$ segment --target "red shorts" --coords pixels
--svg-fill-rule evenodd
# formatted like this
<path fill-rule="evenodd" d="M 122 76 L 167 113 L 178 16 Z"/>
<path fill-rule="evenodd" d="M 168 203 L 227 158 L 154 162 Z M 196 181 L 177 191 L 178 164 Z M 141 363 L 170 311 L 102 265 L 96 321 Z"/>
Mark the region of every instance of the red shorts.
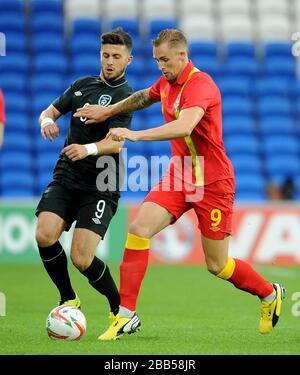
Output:
<path fill-rule="evenodd" d="M 165 174 L 158 185 L 151 190 L 143 202 L 153 202 L 167 209 L 174 217 L 174 223 L 186 212 L 193 208 L 198 218 L 198 226 L 201 231 L 202 235 L 208 238 L 216 240 L 220 240 L 224 239 L 226 235 L 232 233 L 232 223 L 233 209 L 235 190 L 235 183 L 233 178 L 216 181 L 201 188 L 201 192 L 193 197 L 185 188 L 181 189 L 174 188 L 174 182 L 170 182 L 168 174 Z M 168 190 L 164 187 L 168 184 Z"/>

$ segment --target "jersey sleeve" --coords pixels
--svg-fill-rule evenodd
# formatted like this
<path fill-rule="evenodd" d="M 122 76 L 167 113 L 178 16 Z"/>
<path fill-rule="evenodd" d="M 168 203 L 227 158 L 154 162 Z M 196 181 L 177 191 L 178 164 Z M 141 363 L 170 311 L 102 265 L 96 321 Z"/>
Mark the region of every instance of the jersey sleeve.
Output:
<path fill-rule="evenodd" d="M 149 93 L 149 95 L 151 99 L 157 101 L 161 101 L 160 90 L 160 86 L 161 78 L 151 86 Z"/>
<path fill-rule="evenodd" d="M 212 82 L 201 77 L 196 77 L 190 80 L 185 87 L 183 91 L 181 100 L 181 104 L 180 108 L 181 110 L 193 107 L 201 107 L 205 112 L 209 106 L 213 102 L 216 92 L 213 82 Z"/>
<path fill-rule="evenodd" d="M 53 101 L 52 104 L 61 114 L 65 114 L 70 111 L 72 110 L 72 105 L 73 89 L 73 85 L 71 85 L 64 93 Z"/>
<path fill-rule="evenodd" d="M 5 107 L 3 94 L 1 89 L 0 91 L 0 123 L 4 124 L 5 122 Z"/>

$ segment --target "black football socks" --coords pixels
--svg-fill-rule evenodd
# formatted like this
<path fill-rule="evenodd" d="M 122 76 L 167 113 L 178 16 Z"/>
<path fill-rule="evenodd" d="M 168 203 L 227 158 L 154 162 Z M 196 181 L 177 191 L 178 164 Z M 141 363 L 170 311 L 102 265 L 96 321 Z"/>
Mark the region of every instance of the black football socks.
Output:
<path fill-rule="evenodd" d="M 59 241 L 48 247 L 42 247 L 38 246 L 39 250 L 40 256 L 43 262 L 45 268 L 50 277 L 58 289 L 60 293 L 61 300 L 60 303 L 62 303 L 68 300 L 74 299 L 77 296 L 72 288 L 67 266 L 67 257 Z"/>
<path fill-rule="evenodd" d="M 106 297 L 109 303 L 111 312 L 112 312 L 116 315 L 118 313 L 120 302 L 120 296 L 118 290 L 114 281 L 111 275 L 108 267 L 103 261 L 96 257 L 95 256 L 91 264 L 85 271 L 81 271 L 82 274 L 87 277 L 91 286 L 92 286 L 99 292 Z"/>

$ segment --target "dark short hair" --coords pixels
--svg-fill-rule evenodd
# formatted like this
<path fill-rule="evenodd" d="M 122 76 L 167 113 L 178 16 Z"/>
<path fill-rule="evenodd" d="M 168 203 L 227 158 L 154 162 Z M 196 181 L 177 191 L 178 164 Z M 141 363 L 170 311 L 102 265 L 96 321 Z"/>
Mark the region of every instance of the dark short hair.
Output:
<path fill-rule="evenodd" d="M 112 30 L 101 35 L 101 43 L 102 45 L 106 44 L 119 45 L 125 45 L 129 52 L 131 53 L 132 49 L 132 40 L 131 36 L 120 27 L 117 28 Z"/>
<path fill-rule="evenodd" d="M 188 43 L 186 38 L 184 34 L 181 30 L 177 29 L 164 29 L 166 30 L 162 30 L 154 40 L 152 40 L 153 47 L 157 47 L 164 43 L 168 43 L 171 48 L 180 46 L 184 46 L 187 50 L 188 48 Z"/>

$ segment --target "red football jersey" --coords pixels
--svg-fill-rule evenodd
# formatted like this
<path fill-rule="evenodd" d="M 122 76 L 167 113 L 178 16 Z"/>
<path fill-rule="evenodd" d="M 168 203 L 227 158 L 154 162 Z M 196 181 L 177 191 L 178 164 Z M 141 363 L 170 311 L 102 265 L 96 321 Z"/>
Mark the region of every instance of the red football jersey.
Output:
<path fill-rule="evenodd" d="M 206 185 L 218 180 L 230 178 L 234 176 L 233 166 L 226 154 L 222 137 L 222 118 L 221 93 L 211 77 L 207 74 L 203 72 L 197 71 L 188 79 L 188 77 L 194 67 L 191 61 L 177 80 L 171 83 L 162 75 L 160 79 L 151 87 L 149 95 L 153 100 L 162 102 L 164 118 L 167 123 L 176 120 L 174 110 L 174 106 L 179 105 L 179 109 L 181 110 L 193 107 L 200 107 L 206 112 L 199 123 L 198 123 L 189 137 L 175 139 L 171 140 L 172 152 L 172 156 L 178 156 L 182 158 L 186 156 L 194 158 L 200 156 L 198 165 L 193 163 L 194 174 L 193 183 L 196 183 L 198 173 L 199 180 L 203 181 L 199 185 Z M 182 91 L 178 102 L 178 97 L 184 83 L 185 85 Z"/>
<path fill-rule="evenodd" d="M 2 91 L 0 88 L 0 123 L 5 123 L 5 117 L 4 100 Z"/>

